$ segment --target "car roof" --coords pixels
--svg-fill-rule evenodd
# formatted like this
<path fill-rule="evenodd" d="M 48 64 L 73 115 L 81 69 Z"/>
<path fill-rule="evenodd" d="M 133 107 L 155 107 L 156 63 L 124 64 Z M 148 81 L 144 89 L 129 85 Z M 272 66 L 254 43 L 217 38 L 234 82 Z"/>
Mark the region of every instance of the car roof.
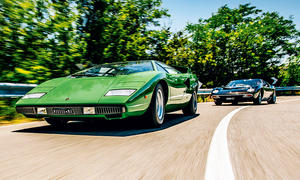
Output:
<path fill-rule="evenodd" d="M 262 79 L 238 79 L 234 80 L 231 81 L 245 81 L 254 80 L 258 80 L 262 81 Z"/>

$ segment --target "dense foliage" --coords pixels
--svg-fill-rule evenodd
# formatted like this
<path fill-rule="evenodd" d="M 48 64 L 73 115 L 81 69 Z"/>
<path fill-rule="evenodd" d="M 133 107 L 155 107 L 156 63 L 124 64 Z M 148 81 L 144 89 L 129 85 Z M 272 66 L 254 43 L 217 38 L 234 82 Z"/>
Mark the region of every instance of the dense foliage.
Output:
<path fill-rule="evenodd" d="M 168 16 L 167 10 L 160 8 L 161 0 L 129 0 L 125 1 L 103 0 L 82 0 L 78 1 L 68 0 L 64 1 L 48 0 L 1 0 L 0 5 L 0 81 L 17 82 L 39 83 L 54 77 L 64 76 L 78 70 L 76 64 L 82 63 L 86 65 L 92 63 L 97 64 L 106 62 L 145 59 L 150 57 L 147 52 L 154 47 L 153 41 L 161 32 L 157 30 L 149 30 L 147 26 L 159 26 L 158 19 L 164 16 Z"/>
<path fill-rule="evenodd" d="M 226 6 L 221 7 L 216 14 L 205 20 L 200 19 L 198 24 L 189 24 L 187 27 L 188 32 L 192 34 L 190 47 L 193 52 L 194 60 L 194 68 L 198 74 L 203 74 L 202 79 L 209 86 L 218 86 L 227 83 L 230 79 L 253 78 L 263 78 L 268 80 L 272 77 L 280 77 L 279 72 L 281 61 L 287 56 L 299 56 L 299 49 L 297 52 L 297 42 L 292 42 L 299 37 L 299 32 L 296 30 L 292 20 L 285 19 L 276 12 L 263 12 L 248 4 L 245 5 L 240 5 L 238 9 L 231 9 Z"/>
<path fill-rule="evenodd" d="M 67 0 L 63 1 L 51 0 L 0 0 L 0 82 L 6 82 L 39 83 L 52 78 L 64 76 L 77 71 L 77 64 L 84 64 L 85 66 L 115 61 L 122 61 L 146 59 L 156 59 L 174 65 L 190 66 L 206 87 L 223 85 L 232 79 L 245 78 L 263 78 L 278 77 L 282 85 L 299 85 L 299 33 L 296 29 L 292 19 L 287 19 L 281 16 L 276 12 L 263 12 L 255 7 L 248 4 L 231 9 L 227 6 L 222 7 L 208 19 L 201 19 L 195 24 L 188 24 L 184 31 L 171 33 L 168 27 L 152 28 L 159 25 L 160 18 L 169 16 L 166 9 L 161 8 L 161 0 Z"/>

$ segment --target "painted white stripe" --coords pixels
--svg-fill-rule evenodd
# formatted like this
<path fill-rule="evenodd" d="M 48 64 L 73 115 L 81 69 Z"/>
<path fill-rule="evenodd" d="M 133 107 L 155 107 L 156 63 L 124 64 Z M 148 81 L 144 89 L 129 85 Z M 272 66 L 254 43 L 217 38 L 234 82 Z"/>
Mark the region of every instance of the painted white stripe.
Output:
<path fill-rule="evenodd" d="M 211 142 L 208 154 L 206 166 L 205 176 L 205 180 L 222 180 L 224 179 L 229 180 L 233 180 L 235 179 L 230 159 L 230 157 L 227 140 L 227 131 L 230 121 L 235 114 L 241 110 L 250 106 L 243 106 L 245 107 L 238 108 L 231 112 L 223 118 L 216 129 Z M 283 103 L 288 102 L 299 101 L 300 99 L 293 99 L 289 100 L 286 100 L 278 101 L 278 103 Z"/>
<path fill-rule="evenodd" d="M 205 176 L 205 180 L 235 180 L 234 175 L 231 163 L 230 158 L 227 141 L 227 129 L 231 119 L 236 113 L 245 108 L 250 107 L 248 106 L 243 106 L 245 107 L 238 108 L 231 112 L 223 118 L 216 129 L 211 142 L 208 154 L 206 166 Z"/>

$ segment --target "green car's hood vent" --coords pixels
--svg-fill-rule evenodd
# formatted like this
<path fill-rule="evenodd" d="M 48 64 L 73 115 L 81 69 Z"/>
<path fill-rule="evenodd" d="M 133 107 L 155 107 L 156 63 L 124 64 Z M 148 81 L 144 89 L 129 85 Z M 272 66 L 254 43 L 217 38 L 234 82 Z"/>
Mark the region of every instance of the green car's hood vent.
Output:
<path fill-rule="evenodd" d="M 58 85 L 46 94 L 44 97 L 39 100 L 38 104 L 74 104 L 78 103 L 83 104 L 96 104 L 102 96 L 104 96 L 108 89 L 111 85 L 116 79 L 114 78 L 104 78 L 106 77 L 101 78 L 97 77 L 98 78 L 82 78 L 78 79 L 68 78 L 63 79 L 63 83 L 58 83 Z"/>

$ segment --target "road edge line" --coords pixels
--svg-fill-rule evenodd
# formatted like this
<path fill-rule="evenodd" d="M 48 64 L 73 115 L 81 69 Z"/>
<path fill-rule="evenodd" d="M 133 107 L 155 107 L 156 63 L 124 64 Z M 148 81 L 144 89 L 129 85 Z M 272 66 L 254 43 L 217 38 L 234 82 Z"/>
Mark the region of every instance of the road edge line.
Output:
<path fill-rule="evenodd" d="M 227 140 L 227 131 L 230 121 L 235 114 L 241 110 L 250 106 L 245 106 L 234 110 L 228 114 L 221 120 L 216 129 L 210 144 L 208 155 L 206 163 L 205 174 L 205 180 L 220 180 L 224 179 L 229 180 L 233 180 L 235 179 L 230 158 L 229 150 Z"/>

